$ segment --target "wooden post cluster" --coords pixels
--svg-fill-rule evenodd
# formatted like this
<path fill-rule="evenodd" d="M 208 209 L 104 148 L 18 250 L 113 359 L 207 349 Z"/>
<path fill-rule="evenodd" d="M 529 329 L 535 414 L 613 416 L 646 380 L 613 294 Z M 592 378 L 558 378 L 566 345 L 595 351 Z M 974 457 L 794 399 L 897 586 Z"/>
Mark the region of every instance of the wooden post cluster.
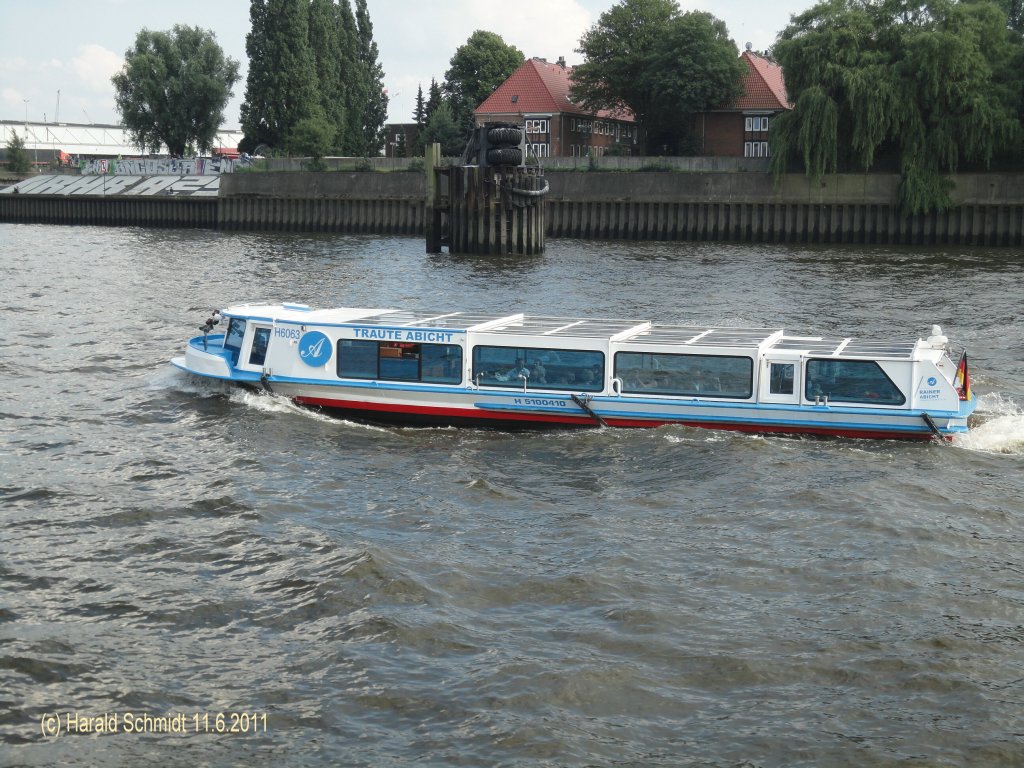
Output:
<path fill-rule="evenodd" d="M 443 169 L 432 168 L 432 162 L 439 161 L 439 148 L 435 152 L 427 151 L 426 165 L 427 179 L 427 252 L 438 254 L 445 245 L 452 254 L 533 255 L 543 252 L 545 244 L 545 225 L 544 204 L 547 182 L 539 167 L 503 166 L 495 167 L 459 166 Z"/>

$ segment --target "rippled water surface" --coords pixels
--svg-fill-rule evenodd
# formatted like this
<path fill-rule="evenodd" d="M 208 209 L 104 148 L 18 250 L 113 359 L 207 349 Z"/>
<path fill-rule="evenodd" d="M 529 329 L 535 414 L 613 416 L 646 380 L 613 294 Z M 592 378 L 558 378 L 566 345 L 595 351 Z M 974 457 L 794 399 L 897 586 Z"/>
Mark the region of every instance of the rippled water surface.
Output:
<path fill-rule="evenodd" d="M 1024 765 L 1024 257 L 1014 251 L 951 251 L 552 241 L 542 257 L 501 259 L 425 255 L 422 240 L 0 225 L 0 516 L 0 765 L 705 766 Z M 969 349 L 981 405 L 973 433 L 951 445 L 754 437 L 682 428 L 533 434 L 364 427 L 323 417 L 276 398 L 229 390 L 188 377 L 167 365 L 212 308 L 257 298 L 341 305 L 508 311 L 781 327 L 796 331 L 886 336 L 926 334 L 933 322 Z M 186 733 L 126 732 L 126 718 L 185 716 Z M 256 733 L 216 733 L 216 714 L 266 713 Z M 118 716 L 115 734 L 69 733 L 68 717 Z"/>

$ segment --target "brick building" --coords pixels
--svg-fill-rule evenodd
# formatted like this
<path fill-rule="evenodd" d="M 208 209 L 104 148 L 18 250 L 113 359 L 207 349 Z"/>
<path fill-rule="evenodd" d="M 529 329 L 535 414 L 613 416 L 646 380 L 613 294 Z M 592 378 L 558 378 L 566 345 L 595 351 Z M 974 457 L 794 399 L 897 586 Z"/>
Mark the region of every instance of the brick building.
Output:
<path fill-rule="evenodd" d="M 533 58 L 526 61 L 474 111 L 477 124 L 498 121 L 525 123 L 528 141 L 536 157 L 601 155 L 605 154 L 634 155 L 641 151 L 642 128 L 630 113 L 586 112 L 570 100 L 571 70 L 561 58 L 554 65 L 541 58 Z M 781 67 L 748 49 L 740 56 L 748 68 L 743 80 L 744 93 L 733 105 L 695 115 L 692 130 L 700 155 L 726 157 L 767 157 L 770 126 L 775 116 L 790 108 Z"/>
<path fill-rule="evenodd" d="M 525 124 L 528 142 L 534 155 L 540 158 L 551 156 L 586 156 L 592 152 L 597 156 L 610 152 L 622 155 L 637 154 L 640 129 L 631 113 L 613 113 L 603 110 L 596 114 L 585 111 L 568 98 L 571 70 L 566 67 L 564 59 L 552 64 L 541 58 L 532 58 L 525 62 L 474 111 L 476 124 L 501 121 Z"/>
<path fill-rule="evenodd" d="M 744 92 L 733 105 L 696 115 L 692 132 L 700 139 L 701 154 L 705 156 L 769 157 L 768 139 L 771 123 L 777 115 L 791 108 L 787 95 L 781 67 L 749 49 L 740 56 L 749 69 L 743 80 Z"/>

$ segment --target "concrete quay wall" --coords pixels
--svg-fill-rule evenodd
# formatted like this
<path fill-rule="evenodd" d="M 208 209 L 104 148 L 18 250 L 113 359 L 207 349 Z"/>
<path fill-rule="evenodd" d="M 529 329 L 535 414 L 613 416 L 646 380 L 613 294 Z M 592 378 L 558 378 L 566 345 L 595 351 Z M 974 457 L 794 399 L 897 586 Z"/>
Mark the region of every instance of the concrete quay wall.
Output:
<path fill-rule="evenodd" d="M 425 230 L 425 181 L 423 173 L 398 172 L 388 173 L 366 172 L 267 172 L 224 175 L 221 181 L 217 227 L 231 230 L 311 231 L 419 235 Z"/>
<path fill-rule="evenodd" d="M 785 176 L 779 184 L 767 173 L 707 172 L 550 172 L 545 218 L 547 236 L 631 240 L 712 240 L 746 242 L 851 243 L 1024 246 L 1024 177 L 1016 174 L 965 174 L 955 177 L 954 206 L 941 212 L 905 217 L 896 206 L 897 176 L 877 174 L 837 175 L 813 182 L 801 175 Z M 423 235 L 426 219 L 424 174 L 410 172 L 271 172 L 223 174 L 215 197 L 30 194 L 0 194 L 0 221 L 20 221 L 150 226 L 208 227 L 229 230 L 311 231 Z"/>

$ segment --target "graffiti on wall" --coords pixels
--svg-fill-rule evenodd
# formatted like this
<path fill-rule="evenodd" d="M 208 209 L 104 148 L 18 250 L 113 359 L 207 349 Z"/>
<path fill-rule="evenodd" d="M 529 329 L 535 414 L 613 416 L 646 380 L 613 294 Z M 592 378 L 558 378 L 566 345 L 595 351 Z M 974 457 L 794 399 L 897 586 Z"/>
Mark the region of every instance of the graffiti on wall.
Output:
<path fill-rule="evenodd" d="M 44 175 L 22 181 L 16 184 L 0 189 L 1 194 L 57 195 L 78 196 L 152 196 L 187 196 L 191 197 L 218 196 L 221 176 L 210 175 L 176 176 L 104 175 L 80 176 L 58 175 Z"/>
<path fill-rule="evenodd" d="M 79 164 L 80 172 L 84 175 L 127 175 L 144 176 L 167 175 L 195 176 L 214 175 L 233 172 L 236 162 L 226 158 L 131 158 L 119 159 L 102 159 L 82 160 Z"/>

